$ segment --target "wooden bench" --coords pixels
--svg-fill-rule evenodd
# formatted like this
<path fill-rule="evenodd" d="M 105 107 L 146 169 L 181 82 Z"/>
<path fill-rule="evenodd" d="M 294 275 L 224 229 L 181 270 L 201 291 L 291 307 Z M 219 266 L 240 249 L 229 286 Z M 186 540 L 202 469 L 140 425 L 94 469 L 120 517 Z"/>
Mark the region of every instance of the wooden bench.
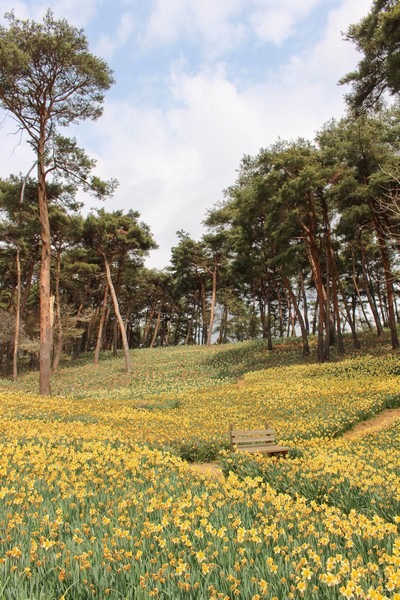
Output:
<path fill-rule="evenodd" d="M 232 425 L 230 427 L 230 447 L 232 452 L 238 450 L 253 453 L 261 452 L 260 453 L 275 455 L 286 455 L 290 448 L 277 445 L 276 443 L 275 430 L 268 428 L 267 422 L 265 425 L 265 429 L 251 430 L 242 430 L 234 429 Z"/>

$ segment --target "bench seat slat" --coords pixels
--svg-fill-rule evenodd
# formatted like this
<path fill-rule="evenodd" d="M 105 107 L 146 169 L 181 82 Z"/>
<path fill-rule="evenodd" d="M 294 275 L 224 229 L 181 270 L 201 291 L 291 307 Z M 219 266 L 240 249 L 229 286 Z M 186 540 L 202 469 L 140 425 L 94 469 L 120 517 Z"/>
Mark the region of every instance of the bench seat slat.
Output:
<path fill-rule="evenodd" d="M 259 435 L 257 436 L 232 436 L 232 441 L 237 444 L 242 443 L 256 443 L 260 442 L 271 443 L 275 443 L 275 436 L 265 436 Z"/>
<path fill-rule="evenodd" d="M 232 436 L 243 435 L 247 436 L 252 435 L 256 435 L 260 434 L 262 435 L 266 434 L 275 436 L 275 430 L 273 429 L 267 429 L 245 430 L 241 430 L 233 429 L 232 428 L 231 433 Z"/>
<path fill-rule="evenodd" d="M 265 453 L 269 453 L 288 452 L 290 448 L 278 446 L 270 444 L 263 445 L 262 443 L 258 445 L 252 445 L 246 446 L 244 445 L 236 446 L 237 450 L 242 451 L 255 453 L 258 452 Z"/>

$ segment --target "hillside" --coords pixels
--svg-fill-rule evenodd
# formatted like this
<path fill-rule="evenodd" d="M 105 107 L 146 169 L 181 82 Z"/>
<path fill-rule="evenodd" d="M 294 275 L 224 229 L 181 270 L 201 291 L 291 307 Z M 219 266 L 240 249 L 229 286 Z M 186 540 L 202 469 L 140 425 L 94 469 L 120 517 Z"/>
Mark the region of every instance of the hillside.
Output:
<path fill-rule="evenodd" d="M 351 439 L 344 439 L 341 434 L 386 408 L 400 406 L 399 359 L 384 342 L 342 359 L 319 365 L 312 358 L 304 363 L 296 343 L 290 341 L 270 353 L 261 342 L 209 348 L 182 347 L 133 352 L 134 374 L 128 382 L 120 360 L 103 360 L 96 370 L 87 359 L 64 365 L 52 383 L 59 396 L 39 397 L 32 391 L 36 376 L 27 373 L 17 385 L 3 381 L 0 387 L 1 419 L 0 521 L 5 532 L 0 542 L 0 599 L 29 598 L 188 598 L 319 598 L 399 598 L 400 589 L 399 570 L 400 478 L 400 421 Z M 252 428 L 267 422 L 276 429 L 278 440 L 291 448 L 288 460 L 280 460 L 228 453 L 228 424 Z M 193 470 L 186 461 L 212 461 L 219 463 L 225 477 L 213 478 Z"/>

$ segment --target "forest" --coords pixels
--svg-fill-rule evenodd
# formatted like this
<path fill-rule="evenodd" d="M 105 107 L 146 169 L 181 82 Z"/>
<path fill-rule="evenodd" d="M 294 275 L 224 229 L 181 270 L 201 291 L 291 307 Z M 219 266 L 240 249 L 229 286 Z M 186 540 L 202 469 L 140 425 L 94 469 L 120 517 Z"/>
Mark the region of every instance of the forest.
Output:
<path fill-rule="evenodd" d="M 48 12 L 43 22 L 20 21 L 12 14 L 8 15 L 9 26 L 0 29 L 1 106 L 13 114 L 27 135 L 37 158 L 28 175 L 12 174 L 0 182 L 0 366 L 2 375 L 16 379 L 19 370 L 41 368 L 41 393 L 49 393 L 50 373 L 56 371 L 62 357 L 91 351 L 96 364 L 101 352 L 124 350 L 126 372 L 131 370 L 129 350 L 133 348 L 191 344 L 206 345 L 264 338 L 271 350 L 276 338 L 301 336 L 303 355 L 310 353 L 309 337 L 315 338 L 318 362 L 328 360 L 333 346 L 338 354 L 345 354 L 344 333 L 351 333 L 351 347 L 359 348 L 359 331 L 368 330 L 379 336 L 388 328 L 393 349 L 398 348 L 400 207 L 398 72 L 398 3 L 379 0 L 362 23 L 351 27 L 347 36 L 365 54 L 358 71 L 344 77 L 342 83 L 352 83 L 345 117 L 322 124 L 314 139 L 278 140 L 254 156 L 243 156 L 236 179 L 204 217 L 204 235 L 196 241 L 186 231 L 177 231 L 178 243 L 172 248 L 170 264 L 163 270 L 147 269 L 145 259 L 158 242 L 133 206 L 129 211 L 102 209 L 83 215 L 78 190 L 111 199 L 117 181 L 101 181 L 91 173 L 95 164 L 73 140 L 60 135 L 59 129 L 82 118 L 97 119 L 101 114 L 104 93 L 113 83 L 112 74 L 105 62 L 89 54 L 84 34 Z M 16 42 L 22 54 L 7 51 Z M 67 66 L 62 61 L 66 52 L 71 52 Z M 26 55 L 31 62 L 28 70 L 25 65 Z"/>

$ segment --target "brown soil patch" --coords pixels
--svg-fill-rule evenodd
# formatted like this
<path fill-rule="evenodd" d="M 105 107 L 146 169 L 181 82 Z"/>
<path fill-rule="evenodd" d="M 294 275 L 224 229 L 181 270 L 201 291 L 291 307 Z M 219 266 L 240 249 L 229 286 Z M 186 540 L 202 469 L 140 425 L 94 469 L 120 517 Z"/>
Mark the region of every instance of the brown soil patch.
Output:
<path fill-rule="evenodd" d="M 400 408 L 395 408 L 391 409 L 386 409 L 379 414 L 365 421 L 359 423 L 352 429 L 343 434 L 343 439 L 351 439 L 364 436 L 369 433 L 385 428 L 392 424 L 395 420 L 400 418 Z"/>
<path fill-rule="evenodd" d="M 203 474 L 207 475 L 213 478 L 217 478 L 222 476 L 222 471 L 220 467 L 213 463 L 194 463 L 190 465 L 194 472 L 199 472 Z"/>
<path fill-rule="evenodd" d="M 237 382 L 237 386 L 240 387 L 244 387 L 246 385 L 246 381 L 243 379 L 239 379 Z"/>

